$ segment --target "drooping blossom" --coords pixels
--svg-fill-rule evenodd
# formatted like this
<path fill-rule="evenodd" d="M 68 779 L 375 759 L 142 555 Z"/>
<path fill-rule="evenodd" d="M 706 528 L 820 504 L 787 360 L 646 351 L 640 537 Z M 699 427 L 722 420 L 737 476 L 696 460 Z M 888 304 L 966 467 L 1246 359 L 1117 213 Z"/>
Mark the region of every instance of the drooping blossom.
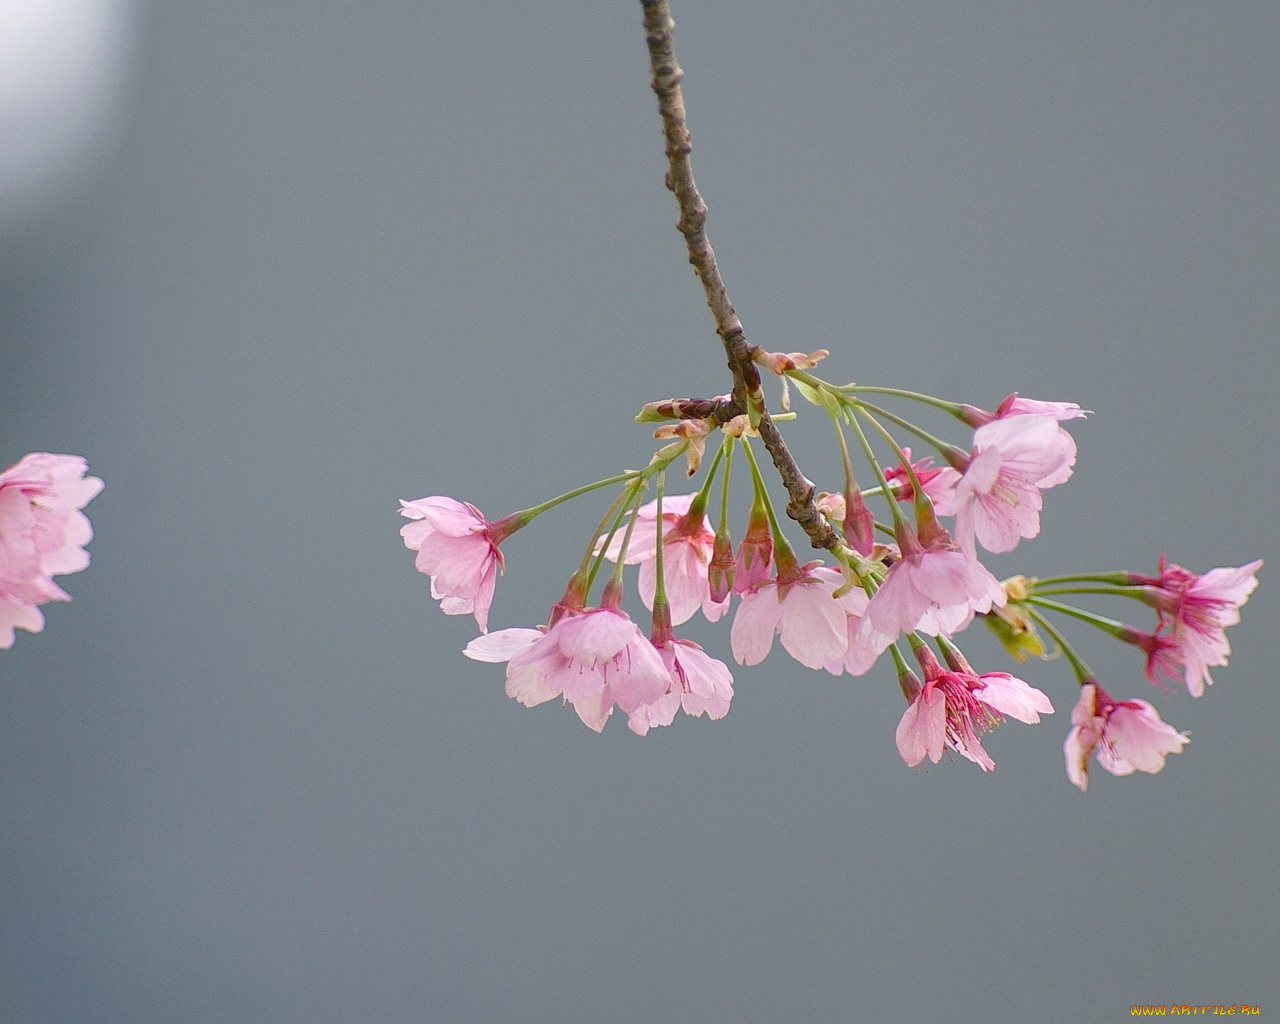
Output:
<path fill-rule="evenodd" d="M 1096 755 L 1098 762 L 1113 775 L 1126 776 L 1137 770 L 1153 774 L 1163 769 L 1168 754 L 1178 753 L 1189 740 L 1189 735 L 1178 731 L 1162 721 L 1156 709 L 1148 702 L 1139 700 L 1115 701 L 1097 683 L 1087 683 L 1081 687 L 1080 697 L 1072 712 L 1072 728 L 1064 744 L 1066 770 L 1070 781 L 1084 791 L 1088 788 L 1088 758 Z"/>
<path fill-rule="evenodd" d="M 1177 565 L 1165 566 L 1162 556 L 1159 577 L 1131 576 L 1132 582 L 1146 585 L 1146 598 L 1156 609 L 1160 617 L 1161 628 L 1169 628 L 1173 645 L 1184 669 L 1185 684 L 1192 696 L 1199 697 L 1212 682 L 1209 667 L 1227 665 L 1231 647 L 1224 630 L 1240 621 L 1240 609 L 1257 585 L 1256 574 L 1264 562 L 1257 560 L 1238 568 L 1220 567 L 1199 576 Z"/>
<path fill-rule="evenodd" d="M 86 476 L 87 462 L 79 456 L 32 452 L 0 474 L 0 648 L 10 648 L 15 641 L 15 626 L 34 633 L 43 630 L 44 617 L 38 606 L 49 601 L 68 601 L 72 599 L 51 577 L 81 571 L 89 565 L 90 557 L 84 546 L 94 536 L 90 522 L 80 510 L 102 490 L 103 483 L 99 478 Z"/>
<path fill-rule="evenodd" d="M 861 639 L 860 629 L 862 618 L 869 604 L 868 595 L 859 587 L 855 586 L 836 600 L 845 613 L 848 648 L 843 656 L 826 662 L 823 667 L 833 675 L 845 673 L 855 676 L 862 675 L 875 664 L 881 651 Z"/>
<path fill-rule="evenodd" d="M 944 530 L 940 531 L 927 547 L 915 535 L 905 528 L 898 531 L 902 557 L 891 565 L 883 582 L 873 596 L 860 624 L 857 638 L 860 643 L 881 653 L 899 634 L 915 630 L 933 635 L 954 633 L 968 624 L 974 614 L 983 614 L 1006 603 L 1006 594 L 999 582 L 981 563 L 951 546 Z"/>
<path fill-rule="evenodd" d="M 738 664 L 755 665 L 763 661 L 771 649 L 775 633 L 789 654 L 806 667 L 818 669 L 846 658 L 849 642 L 848 616 L 859 613 L 853 591 L 836 600 L 832 594 L 845 582 L 840 573 L 814 563 L 789 570 L 784 568 L 793 558 L 780 562 L 779 577 L 767 580 L 743 594 L 731 630 L 731 647 Z"/>
<path fill-rule="evenodd" d="M 1041 490 L 1060 484 L 1071 476 L 1077 448 L 1071 436 L 1050 416 L 1020 415 L 995 420 L 975 431 L 971 453 L 963 463 L 963 472 L 951 467 L 943 468 L 935 497 L 939 514 L 956 516 L 956 538 L 960 548 L 972 557 L 976 556 L 975 540 L 990 552 L 1013 551 L 1021 538 L 1035 537 L 1040 531 Z"/>
<path fill-rule="evenodd" d="M 733 677 L 727 665 L 705 653 L 699 645 L 684 639 L 670 638 L 654 642 L 669 675 L 668 689 L 658 700 L 640 707 L 628 715 L 628 725 L 637 735 L 645 736 L 650 727 L 671 725 L 678 710 L 695 717 L 705 713 L 712 720 L 722 719 L 728 712 L 733 694 Z"/>
<path fill-rule="evenodd" d="M 642 707 L 660 702 L 670 689 L 670 673 L 659 653 L 629 617 L 617 609 L 600 607 L 562 614 L 547 630 L 505 629 L 473 640 L 463 653 L 477 661 L 507 662 L 506 693 L 529 708 L 560 696 L 572 705 L 583 723 L 600 733 L 616 705 L 630 716 Z"/>
<path fill-rule="evenodd" d="M 973 406 L 965 405 L 961 407 L 961 419 L 969 425 L 976 428 L 997 420 L 1020 415 L 1048 416 L 1057 421 L 1063 421 L 1086 417 L 1089 410 L 1083 410 L 1078 404 L 1020 398 L 1016 392 L 1007 396 L 993 413 Z"/>
<path fill-rule="evenodd" d="M 771 577 L 773 566 L 773 542 L 766 511 L 761 507 L 754 505 L 749 517 L 748 526 L 737 552 L 733 587 L 734 593 L 742 595 L 766 583 Z"/>
<path fill-rule="evenodd" d="M 692 617 L 701 608 L 708 621 L 717 622 L 729 607 L 728 594 L 721 601 L 714 601 L 709 580 L 709 570 L 716 536 L 706 515 L 689 515 L 696 494 L 663 496 L 663 561 L 664 581 L 673 623 L 680 624 Z M 646 607 L 652 609 L 656 590 L 657 566 L 657 500 L 641 506 L 626 553 L 625 564 L 639 564 L 638 588 Z M 605 557 L 617 561 L 624 535 L 619 530 L 605 551 Z"/>
<path fill-rule="evenodd" d="M 399 531 L 406 547 L 416 552 L 415 568 L 431 577 L 431 596 L 440 601 L 443 612 L 452 615 L 473 614 L 481 631 L 487 631 L 487 622 L 498 575 L 505 564 L 498 545 L 518 527 L 513 516 L 490 524 L 475 506 L 442 496 L 430 496 L 413 501 L 401 501 L 400 515 L 412 520 Z"/>
<path fill-rule="evenodd" d="M 994 769 L 994 762 L 981 745 L 979 736 L 998 727 L 1004 715 L 1029 724 L 1038 724 L 1041 714 L 1054 713 L 1047 695 L 1003 671 L 978 675 L 972 672 L 943 669 L 926 648 L 917 653 L 925 673 L 924 685 L 911 701 L 896 730 L 896 741 L 900 754 L 908 766 L 915 767 L 927 756 L 935 764 L 939 762 L 945 746 L 976 763 L 985 771 Z"/>

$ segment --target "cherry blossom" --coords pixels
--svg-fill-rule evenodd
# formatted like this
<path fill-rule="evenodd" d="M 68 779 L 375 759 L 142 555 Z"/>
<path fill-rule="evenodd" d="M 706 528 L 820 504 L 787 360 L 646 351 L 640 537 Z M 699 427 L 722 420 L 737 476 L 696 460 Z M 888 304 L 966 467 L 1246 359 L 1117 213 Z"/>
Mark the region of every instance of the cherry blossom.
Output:
<path fill-rule="evenodd" d="M 642 706 L 628 715 L 628 726 L 638 735 L 645 736 L 650 727 L 671 725 L 678 709 L 693 717 L 705 714 L 712 720 L 722 719 L 728 712 L 733 694 L 733 677 L 728 667 L 722 662 L 706 654 L 700 646 L 688 640 L 671 638 L 655 642 L 668 673 L 669 683 L 667 691 L 656 701 Z"/>
<path fill-rule="evenodd" d="M 1077 404 L 1020 398 L 1016 392 L 1007 396 L 992 413 L 967 404 L 961 407 L 961 419 L 972 427 L 979 427 L 996 420 L 1022 415 L 1048 416 L 1058 421 L 1063 421 L 1086 417 L 1089 413 Z"/>
<path fill-rule="evenodd" d="M 644 706 L 658 703 L 669 691 L 672 677 L 661 656 L 628 615 L 611 608 L 594 608 L 564 613 L 547 630 L 507 629 L 473 640 L 463 653 L 477 661 L 507 662 L 506 693 L 529 708 L 559 696 L 572 704 L 580 719 L 593 730 L 601 732 L 615 705 L 629 715 Z"/>
<path fill-rule="evenodd" d="M 1040 531 L 1041 490 L 1063 482 L 1070 477 L 1076 456 L 1076 442 L 1050 416 L 1018 415 L 993 421 L 975 431 L 972 450 L 962 473 L 950 467 L 941 470 L 943 479 L 935 496 L 940 514 L 956 516 L 956 537 L 960 547 L 973 558 L 976 554 L 975 539 L 989 552 L 1013 551 L 1021 538 L 1035 537 Z"/>
<path fill-rule="evenodd" d="M 735 563 L 734 592 L 740 595 L 769 582 L 773 567 L 773 542 L 766 513 L 760 509 L 753 508 L 749 518 L 747 530 L 739 545 Z"/>
<path fill-rule="evenodd" d="M 944 670 L 928 650 L 922 649 L 920 655 L 926 678 L 923 686 L 910 703 L 896 730 L 896 741 L 900 754 L 908 766 L 915 767 L 927 756 L 935 764 L 940 761 L 945 746 L 978 764 L 985 771 L 994 769 L 994 762 L 979 743 L 980 734 L 995 729 L 1005 715 L 1029 724 L 1038 724 L 1041 714 L 1053 713 L 1053 707 L 1047 696 L 1016 677 L 1000 672 L 977 675 L 970 671 Z"/>
<path fill-rule="evenodd" d="M 34 633 L 43 630 L 44 617 L 38 606 L 49 601 L 68 601 L 72 599 L 51 577 L 82 571 L 91 561 L 83 546 L 94 536 L 90 522 L 80 510 L 102 490 L 103 482 L 99 478 L 86 476 L 87 462 L 79 456 L 42 453 L 31 453 L 0 474 L 0 648 L 10 648 L 15 641 L 15 626 Z"/>
<path fill-rule="evenodd" d="M 663 565 L 665 589 L 671 606 L 672 623 L 684 623 L 701 608 L 708 621 L 717 622 L 728 609 L 728 593 L 719 602 L 714 599 L 709 581 L 709 570 L 716 537 L 706 516 L 690 515 L 690 508 L 697 494 L 663 496 Z M 638 584 L 641 596 L 647 608 L 652 609 L 656 590 L 657 562 L 657 500 L 640 507 L 625 558 L 625 564 L 640 565 Z M 622 533 L 617 533 L 604 553 L 607 558 L 616 561 L 621 549 Z"/>
<path fill-rule="evenodd" d="M 1184 679 L 1188 690 L 1195 698 L 1204 694 L 1206 685 L 1214 683 L 1208 668 L 1227 665 L 1231 647 L 1225 633 L 1226 628 L 1240 622 L 1240 609 L 1257 585 L 1256 573 L 1264 563 L 1260 559 L 1238 568 L 1222 567 L 1197 575 L 1177 565 L 1165 566 L 1162 557 L 1160 577 L 1132 576 L 1133 582 L 1147 584 L 1147 599 L 1159 612 L 1162 627 L 1169 626 L 1177 656 L 1184 668 Z"/>
<path fill-rule="evenodd" d="M 412 520 L 400 530 L 406 548 L 416 551 L 415 568 L 431 577 L 431 596 L 440 601 L 443 612 L 452 615 L 473 614 L 481 631 L 485 632 L 498 574 L 502 572 L 504 561 L 498 545 L 511 531 L 508 519 L 489 524 L 482 513 L 472 505 L 444 496 L 431 496 L 409 502 L 401 501 L 400 515 Z"/>
<path fill-rule="evenodd" d="M 1168 754 L 1178 753 L 1189 740 L 1189 735 L 1178 731 L 1162 721 L 1156 709 L 1149 702 L 1138 700 L 1115 701 L 1097 683 L 1086 683 L 1072 712 L 1072 728 L 1064 744 L 1066 770 L 1070 781 L 1083 791 L 1087 790 L 1089 757 L 1096 755 L 1098 762 L 1113 775 L 1124 776 L 1137 770 L 1153 774 L 1163 769 Z"/>
<path fill-rule="evenodd" d="M 899 634 L 915 630 L 933 635 L 956 632 L 968 624 L 975 613 L 985 613 L 1006 603 L 1006 595 L 999 582 L 975 559 L 939 540 L 925 548 L 909 531 L 899 531 L 900 542 L 905 542 L 902 557 L 891 566 L 884 580 L 871 599 L 858 631 L 858 642 L 879 652 L 884 650 Z"/>
<path fill-rule="evenodd" d="M 763 661 L 771 649 L 775 633 L 789 654 L 806 667 L 817 669 L 844 660 L 848 650 L 850 601 L 833 599 L 833 592 L 845 582 L 839 572 L 812 563 L 796 570 L 796 576 L 786 572 L 783 579 L 771 579 L 753 588 L 742 596 L 731 630 L 731 647 L 738 664 L 755 665 Z"/>

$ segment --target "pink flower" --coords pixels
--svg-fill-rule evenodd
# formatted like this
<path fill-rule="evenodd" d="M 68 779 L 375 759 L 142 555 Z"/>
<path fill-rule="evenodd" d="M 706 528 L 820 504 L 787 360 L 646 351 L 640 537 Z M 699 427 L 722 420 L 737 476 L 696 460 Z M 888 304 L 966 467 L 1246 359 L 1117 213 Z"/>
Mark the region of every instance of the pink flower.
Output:
<path fill-rule="evenodd" d="M 951 468 L 943 469 L 945 493 L 937 495 L 939 513 L 956 516 L 956 535 L 960 548 L 972 557 L 976 556 L 975 539 L 991 552 L 1013 551 L 1021 538 L 1035 537 L 1040 529 L 1041 490 L 1063 482 L 1070 477 L 1076 456 L 1076 442 L 1050 416 L 1018 415 L 993 421 L 975 431 L 972 452 L 962 474 Z"/>
<path fill-rule="evenodd" d="M 1087 416 L 1088 412 L 1075 403 L 1054 402 L 1020 398 L 1016 392 L 1006 397 L 997 408 L 995 412 L 989 412 L 967 405 L 962 407 L 961 418 L 970 426 L 979 427 L 999 419 L 1022 415 L 1049 416 L 1058 422 Z"/>
<path fill-rule="evenodd" d="M 594 608 L 562 615 L 545 631 L 511 628 L 472 640 L 463 653 L 477 661 L 507 662 L 506 693 L 529 708 L 560 696 L 573 705 L 582 722 L 599 733 L 616 705 L 630 716 L 644 706 L 658 703 L 670 689 L 671 676 L 660 654 L 626 614 L 609 608 Z"/>
<path fill-rule="evenodd" d="M 706 516 L 691 517 L 688 513 L 696 494 L 663 496 L 663 565 L 665 586 L 674 625 L 686 622 L 700 607 L 709 621 L 718 621 L 728 608 L 728 594 L 720 602 L 713 599 L 709 578 L 715 535 Z M 639 564 L 639 590 L 646 607 L 652 609 L 656 590 L 657 564 L 657 500 L 640 507 L 626 555 L 625 564 Z M 605 552 L 607 558 L 616 562 L 624 535 L 619 530 Z"/>
<path fill-rule="evenodd" d="M 704 713 L 712 720 L 721 719 L 727 714 L 733 694 L 732 675 L 727 666 L 706 654 L 698 645 L 686 640 L 672 638 L 656 645 L 668 673 L 669 683 L 666 693 L 656 701 L 640 707 L 628 716 L 628 727 L 643 737 L 651 727 L 671 725 L 677 710 L 683 708 L 686 714 L 696 717 Z"/>
<path fill-rule="evenodd" d="M 845 658 L 849 646 L 848 617 L 856 597 L 851 601 L 852 591 L 837 601 L 832 594 L 845 581 L 838 571 L 812 565 L 796 569 L 798 575 L 789 580 L 772 579 L 743 594 L 731 630 L 731 646 L 737 663 L 751 665 L 761 663 L 771 650 L 775 633 L 780 637 L 783 646 L 792 657 L 809 668 L 818 669 Z"/>
<path fill-rule="evenodd" d="M 948 546 L 924 548 L 916 540 L 899 560 L 890 567 L 885 579 L 873 596 L 859 626 L 858 642 L 881 653 L 899 634 L 916 630 L 933 635 L 954 633 L 966 626 L 975 613 L 985 613 L 1006 603 L 1006 596 L 1000 584 L 981 563 Z"/>
<path fill-rule="evenodd" d="M 1069 780 L 1083 791 L 1087 790 L 1089 757 L 1096 754 L 1099 763 L 1112 774 L 1123 777 L 1137 770 L 1153 774 L 1163 769 L 1168 753 L 1178 753 L 1189 740 L 1189 734 L 1179 732 L 1164 722 L 1151 704 L 1140 700 L 1114 701 L 1096 682 L 1082 685 L 1080 697 L 1072 712 L 1072 728 L 1063 746 Z"/>
<path fill-rule="evenodd" d="M 1257 560 L 1239 568 L 1216 568 L 1199 576 L 1177 565 L 1166 567 L 1162 556 L 1160 577 L 1134 576 L 1132 581 L 1148 585 L 1147 599 L 1158 611 L 1162 628 L 1168 624 L 1171 629 L 1171 639 L 1185 672 L 1185 685 L 1194 698 L 1203 695 L 1206 684 L 1212 685 L 1209 667 L 1227 665 L 1231 648 L 1225 633 L 1226 628 L 1240 621 L 1240 609 L 1257 585 L 1256 574 L 1264 562 Z"/>
<path fill-rule="evenodd" d="M 400 532 L 406 547 L 417 552 L 415 563 L 417 570 L 431 577 L 431 596 L 441 602 L 441 609 L 448 615 L 473 614 L 481 631 L 485 632 L 498 574 L 503 570 L 504 560 L 498 546 L 516 527 L 509 518 L 490 524 L 475 506 L 447 497 L 431 496 L 409 502 L 401 501 L 401 515 L 411 520 Z"/>
<path fill-rule="evenodd" d="M 937 503 L 949 484 L 948 474 L 955 472 L 946 467 L 933 467 L 933 457 L 925 457 L 910 463 L 927 497 Z M 900 464 L 884 470 L 886 481 L 890 486 L 894 497 L 900 501 L 909 502 L 914 499 L 914 488 L 909 475 L 904 465 Z M 909 462 L 911 458 L 911 449 L 905 446 L 902 450 Z"/>
<path fill-rule="evenodd" d="M 747 530 L 739 546 L 736 559 L 733 589 L 740 596 L 769 581 L 773 566 L 773 543 L 767 516 L 762 508 L 753 507 L 749 518 Z"/>
<path fill-rule="evenodd" d="M 833 675 L 845 673 L 855 676 L 862 675 L 872 667 L 882 651 L 863 641 L 860 631 L 862 619 L 869 604 L 869 598 L 860 587 L 856 586 L 836 600 L 845 612 L 848 647 L 843 657 L 827 661 L 823 667 Z"/>
<path fill-rule="evenodd" d="M 86 476 L 87 462 L 78 456 L 33 452 L 0 474 L 0 648 L 10 648 L 15 640 L 14 627 L 40 633 L 45 619 L 37 606 L 49 601 L 70 601 L 70 597 L 51 577 L 81 571 L 89 564 L 89 556 L 83 547 L 94 535 L 89 520 L 80 510 L 102 490 L 102 480 Z"/>
<path fill-rule="evenodd" d="M 979 675 L 942 669 L 932 655 L 924 651 L 926 683 L 909 705 L 896 730 L 896 741 L 900 754 L 908 766 L 917 767 L 927 755 L 934 764 L 940 761 L 945 746 L 978 764 L 986 772 L 996 766 L 979 741 L 980 734 L 995 729 L 1005 715 L 1029 724 L 1038 724 L 1040 714 L 1053 713 L 1053 707 L 1046 695 L 1019 679 L 1002 672 Z"/>

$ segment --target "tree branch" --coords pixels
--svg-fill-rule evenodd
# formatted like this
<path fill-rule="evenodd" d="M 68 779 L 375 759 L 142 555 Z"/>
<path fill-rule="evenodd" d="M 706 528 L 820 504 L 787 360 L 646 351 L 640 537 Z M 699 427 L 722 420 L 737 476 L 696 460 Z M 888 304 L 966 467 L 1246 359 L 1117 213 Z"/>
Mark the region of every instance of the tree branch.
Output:
<path fill-rule="evenodd" d="M 816 508 L 813 500 L 814 486 L 800 470 L 764 406 L 759 370 L 752 358 L 755 348 L 746 341 L 743 327 L 729 298 L 704 228 L 707 209 L 694 181 L 691 160 L 691 139 L 680 84 L 683 74 L 673 51 L 674 24 L 666 0 L 641 0 L 654 90 L 657 96 L 665 139 L 668 164 L 666 186 L 676 197 L 680 212 L 676 225 L 685 240 L 690 260 L 700 280 L 725 350 L 733 380 L 733 402 L 739 414 L 753 410 L 759 411 L 759 433 L 789 495 L 786 513 L 802 527 L 815 548 L 835 549 L 841 541 Z"/>

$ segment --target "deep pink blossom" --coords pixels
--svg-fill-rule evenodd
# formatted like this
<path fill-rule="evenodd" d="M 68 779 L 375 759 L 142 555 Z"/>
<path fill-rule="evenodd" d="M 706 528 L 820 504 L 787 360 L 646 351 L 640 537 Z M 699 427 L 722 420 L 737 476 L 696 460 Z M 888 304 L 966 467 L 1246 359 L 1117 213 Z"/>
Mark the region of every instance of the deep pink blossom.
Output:
<path fill-rule="evenodd" d="M 657 649 L 667 670 L 669 679 L 667 691 L 656 701 L 640 707 L 628 715 L 628 725 L 637 735 L 645 736 L 650 727 L 671 725 L 678 710 L 695 717 L 705 713 L 712 720 L 723 718 L 728 712 L 733 694 L 733 676 L 725 664 L 707 654 L 695 643 L 681 639 L 671 638 L 657 644 Z"/>
<path fill-rule="evenodd" d="M 685 622 L 701 608 L 708 621 L 718 621 L 728 608 L 728 594 L 720 601 L 714 600 L 709 581 L 709 570 L 716 537 L 706 516 L 690 516 L 690 507 L 697 494 L 663 496 L 663 567 L 665 588 L 674 625 Z M 639 564 L 638 588 L 646 607 L 652 609 L 656 590 L 657 566 L 657 500 L 641 506 L 627 549 L 625 564 Z M 619 530 L 604 553 L 607 558 L 617 561 L 624 534 Z"/>
<path fill-rule="evenodd" d="M 975 540 L 990 552 L 1013 551 L 1021 538 L 1036 537 L 1040 528 L 1041 490 L 1064 482 L 1071 474 L 1076 455 L 1075 441 L 1050 416 L 1020 415 L 996 420 L 976 430 L 972 450 L 962 473 L 949 467 L 941 471 L 943 476 L 935 498 L 939 514 L 956 516 L 956 538 L 961 549 L 972 557 L 976 555 Z"/>
<path fill-rule="evenodd" d="M 104 486 L 99 478 L 86 476 L 87 462 L 78 456 L 33 452 L 0 474 L 0 649 L 13 646 L 15 626 L 36 633 L 43 629 L 44 617 L 38 606 L 49 601 L 68 601 L 72 599 L 51 577 L 82 571 L 91 561 L 83 546 L 93 537 L 91 524 L 81 510 Z"/>
<path fill-rule="evenodd" d="M 911 462 L 911 447 L 903 447 L 902 452 L 920 482 L 922 489 L 930 499 L 937 503 L 950 484 L 949 467 L 935 467 L 931 455 Z M 900 501 L 909 502 L 914 499 L 914 487 L 905 465 L 901 463 L 885 470 L 885 477 L 894 497 Z"/>
<path fill-rule="evenodd" d="M 889 569 L 885 579 L 873 596 L 859 626 L 858 642 L 881 653 L 899 634 L 915 630 L 933 635 L 954 633 L 968 624 L 974 614 L 987 612 L 1006 603 L 1006 595 L 998 580 L 976 560 L 945 544 L 923 549 L 917 540 Z"/>
<path fill-rule="evenodd" d="M 1133 581 L 1147 585 L 1147 599 L 1159 612 L 1162 629 L 1167 626 L 1171 632 L 1171 639 L 1184 669 L 1185 684 L 1192 695 L 1198 698 L 1212 682 L 1209 667 L 1227 665 L 1231 647 L 1224 630 L 1240 621 L 1240 609 L 1257 585 L 1256 574 L 1264 562 L 1257 560 L 1239 568 L 1226 567 L 1216 568 L 1202 575 L 1197 575 L 1177 565 L 1165 566 L 1162 557 L 1160 577 L 1133 576 Z"/>
<path fill-rule="evenodd" d="M 480 629 L 485 632 L 498 574 L 503 570 L 503 557 L 497 545 L 510 533 L 509 519 L 489 524 L 477 508 L 449 497 L 431 496 L 409 502 L 401 501 L 400 515 L 412 520 L 400 530 L 406 548 L 416 551 L 415 568 L 431 577 L 431 596 L 441 602 L 442 611 L 450 615 L 473 614 Z"/>
<path fill-rule="evenodd" d="M 982 674 L 944 670 L 926 650 L 923 660 L 926 677 L 923 687 L 910 703 L 896 730 L 896 741 L 900 754 L 909 766 L 916 767 L 927 757 L 935 764 L 941 759 L 944 748 L 949 748 L 976 763 L 985 771 L 994 769 L 995 764 L 979 742 L 980 735 L 997 727 L 1005 715 L 1029 724 L 1039 723 L 1041 714 L 1053 713 L 1053 707 L 1046 695 L 1017 678 L 1002 672 Z"/>
<path fill-rule="evenodd" d="M 771 579 L 750 590 L 742 596 L 731 630 L 731 647 L 738 664 L 754 665 L 763 661 L 771 649 L 776 633 L 789 654 L 806 667 L 818 669 L 845 658 L 849 646 L 848 619 L 850 612 L 849 595 L 834 600 L 833 593 L 845 581 L 839 572 L 812 564 L 797 570 L 797 574 L 786 573 L 787 579 Z"/>
<path fill-rule="evenodd" d="M 671 676 L 661 656 L 632 620 L 622 612 L 608 608 L 593 608 L 563 615 L 546 630 L 507 629 L 473 640 L 463 653 L 477 661 L 507 662 L 506 693 L 529 708 L 560 696 L 573 705 L 582 722 L 599 733 L 616 705 L 630 716 L 644 706 L 658 703 L 669 691 Z"/>
<path fill-rule="evenodd" d="M 1137 770 L 1154 774 L 1163 769 L 1168 753 L 1178 753 L 1189 740 L 1189 735 L 1178 731 L 1162 721 L 1156 709 L 1149 702 L 1138 700 L 1116 701 L 1094 682 L 1081 686 L 1080 697 L 1072 712 L 1072 728 L 1064 744 L 1066 767 L 1069 780 L 1083 791 L 1088 787 L 1088 758 L 1095 755 L 1102 766 L 1113 775 L 1124 776 Z"/>

